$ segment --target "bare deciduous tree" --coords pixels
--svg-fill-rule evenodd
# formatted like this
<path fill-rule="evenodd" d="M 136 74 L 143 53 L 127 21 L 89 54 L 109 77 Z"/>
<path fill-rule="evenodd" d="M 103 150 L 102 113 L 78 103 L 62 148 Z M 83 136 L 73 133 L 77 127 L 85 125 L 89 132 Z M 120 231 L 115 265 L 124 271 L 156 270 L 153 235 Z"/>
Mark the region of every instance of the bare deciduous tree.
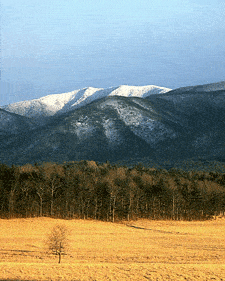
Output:
<path fill-rule="evenodd" d="M 51 232 L 48 236 L 46 242 L 47 245 L 49 250 L 52 254 L 60 256 L 59 257 L 59 264 L 61 261 L 61 257 L 62 255 L 67 253 L 68 249 L 68 239 L 69 231 L 67 227 L 65 225 L 61 224 L 58 224 L 54 226 Z"/>

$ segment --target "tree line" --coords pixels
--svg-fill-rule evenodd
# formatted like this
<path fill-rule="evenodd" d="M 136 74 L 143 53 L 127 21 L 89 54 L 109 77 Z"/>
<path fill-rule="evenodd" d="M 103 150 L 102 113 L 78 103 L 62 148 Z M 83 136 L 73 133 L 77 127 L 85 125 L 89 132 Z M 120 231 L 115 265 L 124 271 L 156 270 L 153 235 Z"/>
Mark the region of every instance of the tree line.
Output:
<path fill-rule="evenodd" d="M 225 173 L 194 171 L 184 171 L 177 169 L 165 170 L 161 169 L 147 168 L 140 164 L 132 168 L 124 166 L 112 165 L 108 162 L 101 164 L 91 161 L 81 161 L 59 164 L 55 163 L 29 164 L 19 166 L 0 164 L 0 218 L 30 217 L 47 216 L 62 218 L 70 218 L 91 219 L 112 221 L 121 220 L 128 220 L 140 218 L 183 220 L 200 220 L 225 213 Z"/>

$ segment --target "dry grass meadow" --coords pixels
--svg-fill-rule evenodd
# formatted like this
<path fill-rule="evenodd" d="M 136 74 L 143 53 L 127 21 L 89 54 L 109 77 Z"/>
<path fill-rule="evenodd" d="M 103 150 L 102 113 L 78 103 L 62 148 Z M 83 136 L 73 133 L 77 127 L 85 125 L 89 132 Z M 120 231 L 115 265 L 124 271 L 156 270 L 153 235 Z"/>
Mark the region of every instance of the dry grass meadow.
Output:
<path fill-rule="evenodd" d="M 22 219 L 0 220 L 0 280 L 180 280 L 225 280 L 225 219 L 219 218 L 210 221 L 198 222 L 154 221 L 142 220 L 119 223 L 114 223 L 84 220 L 64 220 L 45 218 Z M 60 223 L 65 225 L 70 231 L 70 251 L 67 255 L 62 257 L 62 263 L 58 264 L 57 257 L 51 255 L 46 252 L 44 241 L 53 226 Z"/>

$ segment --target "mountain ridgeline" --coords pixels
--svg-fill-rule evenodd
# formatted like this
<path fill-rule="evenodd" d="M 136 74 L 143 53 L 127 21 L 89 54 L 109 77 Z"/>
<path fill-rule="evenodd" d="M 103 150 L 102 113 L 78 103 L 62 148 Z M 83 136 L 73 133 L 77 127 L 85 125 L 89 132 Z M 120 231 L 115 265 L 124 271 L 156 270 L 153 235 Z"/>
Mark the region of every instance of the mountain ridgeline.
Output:
<path fill-rule="evenodd" d="M 130 164 L 145 163 L 155 163 L 162 166 L 169 162 L 172 166 L 185 161 L 225 161 L 225 82 L 198 86 L 181 88 L 173 90 L 152 86 L 138 87 L 122 86 L 118 88 L 100 89 L 89 88 L 65 94 L 48 96 L 38 100 L 23 102 L 6 106 L 0 109 L 0 136 L 1 140 L 0 157 L 0 162 L 8 164 L 20 164 L 51 161 L 56 162 L 91 160 L 102 162 L 109 161 L 113 163 L 118 162 Z"/>

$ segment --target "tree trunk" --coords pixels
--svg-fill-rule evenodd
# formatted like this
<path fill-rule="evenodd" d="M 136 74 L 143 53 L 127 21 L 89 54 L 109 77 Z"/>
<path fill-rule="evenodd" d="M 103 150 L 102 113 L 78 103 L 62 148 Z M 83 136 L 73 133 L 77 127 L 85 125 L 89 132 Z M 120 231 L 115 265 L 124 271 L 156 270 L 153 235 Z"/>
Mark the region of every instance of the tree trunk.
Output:
<path fill-rule="evenodd" d="M 155 219 L 155 197 L 153 197 L 152 210 L 153 208 L 153 219 Z"/>
<path fill-rule="evenodd" d="M 96 196 L 95 201 L 95 208 L 94 215 L 95 221 L 97 219 L 97 215 L 98 205 L 98 199 Z"/>
<path fill-rule="evenodd" d="M 61 256 L 62 250 L 61 243 L 60 241 L 59 252 L 59 262 L 58 262 L 60 265 L 61 261 Z"/>
<path fill-rule="evenodd" d="M 90 201 L 89 199 L 86 205 L 86 217 L 88 220 L 89 216 L 89 211 Z"/>
<path fill-rule="evenodd" d="M 129 204 L 129 208 L 127 218 L 129 222 L 131 216 L 132 202 L 132 197 L 130 196 Z"/>
<path fill-rule="evenodd" d="M 50 215 L 53 216 L 54 211 L 53 213 L 54 203 L 54 181 L 52 181 L 51 192 L 51 200 L 50 211 Z"/>
<path fill-rule="evenodd" d="M 40 198 L 40 213 L 39 214 L 41 218 L 43 214 L 43 200 L 41 196 Z"/>
<path fill-rule="evenodd" d="M 112 221 L 114 224 L 115 218 L 115 205 L 116 201 L 116 197 L 115 195 L 113 199 L 113 203 L 112 216 Z"/>
<path fill-rule="evenodd" d="M 111 198 L 110 197 L 109 211 L 107 215 L 107 222 L 109 218 L 111 221 L 111 215 L 112 209 L 111 204 L 112 206 L 111 202 Z"/>
<path fill-rule="evenodd" d="M 175 220 L 175 196 L 173 191 L 173 204 L 172 209 L 173 207 L 172 212 L 172 220 Z"/>
<path fill-rule="evenodd" d="M 53 216 L 53 200 L 51 198 L 50 209 L 50 216 Z"/>
<path fill-rule="evenodd" d="M 9 202 L 9 217 L 11 218 L 13 214 L 14 210 L 14 198 L 15 188 L 12 188 L 14 189 L 10 191 Z"/>

